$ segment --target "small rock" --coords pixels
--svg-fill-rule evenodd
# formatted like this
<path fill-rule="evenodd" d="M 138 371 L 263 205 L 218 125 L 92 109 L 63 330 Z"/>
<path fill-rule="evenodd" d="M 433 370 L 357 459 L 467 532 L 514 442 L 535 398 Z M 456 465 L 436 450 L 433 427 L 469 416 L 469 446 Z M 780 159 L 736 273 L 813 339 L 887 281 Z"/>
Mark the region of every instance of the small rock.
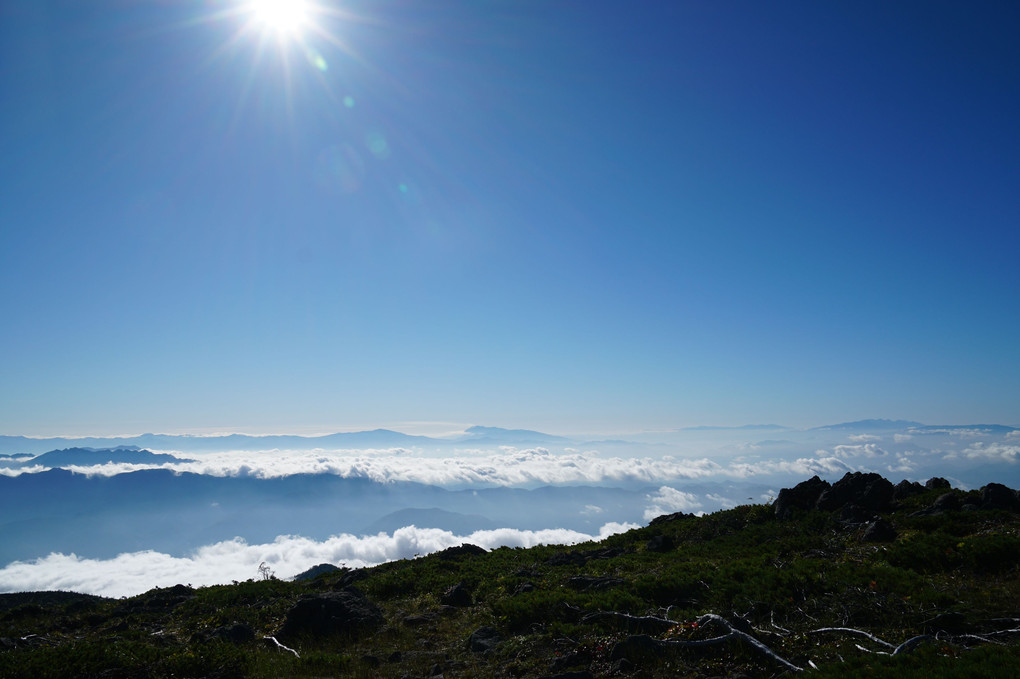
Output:
<path fill-rule="evenodd" d="M 554 672 L 560 672 L 576 666 L 586 666 L 593 661 L 592 655 L 589 651 L 583 650 L 567 653 L 556 658 L 553 662 L 550 669 Z"/>
<path fill-rule="evenodd" d="M 611 665 L 610 671 L 615 674 L 628 674 L 634 671 L 636 667 L 633 662 L 626 658 L 620 658 Z"/>
<path fill-rule="evenodd" d="M 626 659 L 633 663 L 635 657 L 657 657 L 662 655 L 662 649 L 653 638 L 647 635 L 633 635 L 616 643 L 613 647 L 610 657 L 613 660 Z"/>
<path fill-rule="evenodd" d="M 647 541 L 645 547 L 647 551 L 658 553 L 662 553 L 671 551 L 676 548 L 676 544 L 673 538 L 667 535 L 656 535 Z"/>
<path fill-rule="evenodd" d="M 279 636 L 285 639 L 304 634 L 323 636 L 338 634 L 354 635 L 377 628 L 383 624 L 384 619 L 380 609 L 357 590 L 350 589 L 339 592 L 327 592 L 306 597 L 298 601 L 288 612 Z"/>
<path fill-rule="evenodd" d="M 444 592 L 440 598 L 440 603 L 444 605 L 458 607 L 469 607 L 473 603 L 471 594 L 464 583 L 461 582 L 451 587 Z"/>
<path fill-rule="evenodd" d="M 513 594 L 516 595 L 525 593 L 533 591 L 537 588 L 535 586 L 531 581 L 527 581 L 520 584 L 514 589 Z"/>
<path fill-rule="evenodd" d="M 214 630 L 208 637 L 218 639 L 237 644 L 247 643 L 255 640 L 255 632 L 253 628 L 245 624 L 239 623 L 221 627 Z"/>
<path fill-rule="evenodd" d="M 403 620 L 404 624 L 410 627 L 420 627 L 432 624 L 439 618 L 437 613 L 430 612 L 419 615 L 406 616 Z"/>
<path fill-rule="evenodd" d="M 884 519 L 879 518 L 869 524 L 864 533 L 861 539 L 865 542 L 892 542 L 898 535 L 893 525 Z"/>
<path fill-rule="evenodd" d="M 550 566 L 575 566 L 584 565 L 587 561 L 584 555 L 577 552 L 559 552 L 554 554 L 547 559 L 546 564 Z"/>
<path fill-rule="evenodd" d="M 623 580 L 617 578 L 579 575 L 569 578 L 567 585 L 575 590 L 584 592 L 591 591 L 599 591 L 624 584 Z"/>
<path fill-rule="evenodd" d="M 932 506 L 932 509 L 939 512 L 960 510 L 961 505 L 960 500 L 956 494 L 952 492 L 948 492 L 941 495 L 935 500 Z"/>
<path fill-rule="evenodd" d="M 922 630 L 926 633 L 930 633 L 947 632 L 951 634 L 958 634 L 967 631 L 968 625 L 965 615 L 958 612 L 947 612 L 938 615 L 934 618 L 926 621 L 922 623 Z"/>
<path fill-rule="evenodd" d="M 470 636 L 468 640 L 468 647 L 471 652 L 480 653 L 492 652 L 502 640 L 501 635 L 498 630 L 492 627 L 485 626 L 474 631 Z"/>

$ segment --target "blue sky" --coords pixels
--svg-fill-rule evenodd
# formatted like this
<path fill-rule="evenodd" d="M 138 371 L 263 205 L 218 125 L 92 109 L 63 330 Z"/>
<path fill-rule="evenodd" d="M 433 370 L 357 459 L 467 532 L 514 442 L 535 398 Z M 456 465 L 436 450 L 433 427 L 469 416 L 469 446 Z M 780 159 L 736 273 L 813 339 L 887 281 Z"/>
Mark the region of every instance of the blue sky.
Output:
<path fill-rule="evenodd" d="M 434 421 L 578 432 L 766 422 L 803 426 L 872 417 L 1020 424 L 1020 269 L 1017 265 L 1020 216 L 1020 9 L 1015 3 L 749 2 L 322 2 L 298 34 L 284 37 L 255 24 L 245 2 L 13 0 L 0 10 L 0 431 L 40 435 L 218 430 L 327 431 Z"/>

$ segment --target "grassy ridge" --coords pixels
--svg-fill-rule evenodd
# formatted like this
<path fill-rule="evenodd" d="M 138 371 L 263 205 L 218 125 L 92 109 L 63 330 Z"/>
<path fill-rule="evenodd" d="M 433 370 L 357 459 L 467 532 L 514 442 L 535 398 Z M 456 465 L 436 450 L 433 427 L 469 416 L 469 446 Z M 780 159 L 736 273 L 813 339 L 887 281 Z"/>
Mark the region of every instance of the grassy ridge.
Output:
<path fill-rule="evenodd" d="M 930 491 L 903 501 L 883 516 L 897 529 L 896 539 L 882 543 L 863 542 L 864 525 L 841 522 L 836 512 L 800 511 L 790 520 L 778 521 L 770 505 L 748 505 L 702 517 L 680 516 L 598 542 L 570 547 L 501 548 L 485 554 L 439 554 L 356 571 L 335 571 L 306 582 L 250 581 L 227 586 L 157 589 L 128 600 L 46 595 L 0 595 L 0 677 L 430 677 L 479 677 L 610 676 L 665 677 L 775 676 L 791 671 L 738 639 L 701 648 L 663 649 L 651 640 L 698 641 L 726 632 L 698 622 L 705 613 L 717 613 L 791 663 L 818 676 L 1012 677 L 1020 663 L 1020 635 L 1003 631 L 1020 626 L 1020 514 L 1003 511 L 950 511 L 936 515 L 916 515 L 945 491 Z M 366 633 L 304 634 L 286 641 L 301 657 L 272 647 L 263 637 L 278 635 L 289 611 L 301 597 L 353 586 L 380 609 L 386 622 Z M 885 656 L 891 649 L 860 635 L 821 628 L 855 628 L 895 645 L 920 634 L 931 636 L 912 653 Z M 469 648 L 470 635 L 486 627 L 500 638 L 494 649 L 483 653 Z M 457 585 L 470 594 L 470 605 L 444 606 L 444 594 Z"/>

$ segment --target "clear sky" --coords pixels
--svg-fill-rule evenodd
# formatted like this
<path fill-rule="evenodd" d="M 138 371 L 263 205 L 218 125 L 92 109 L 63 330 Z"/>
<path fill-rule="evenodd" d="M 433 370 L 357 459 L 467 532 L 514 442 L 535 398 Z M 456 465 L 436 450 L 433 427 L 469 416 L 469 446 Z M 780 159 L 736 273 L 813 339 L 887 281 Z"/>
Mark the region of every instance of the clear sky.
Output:
<path fill-rule="evenodd" d="M 1020 424 L 1020 4 L 1013 2 L 790 2 L 324 1 L 310 6 L 297 28 L 252 3 L 223 0 L 10 0 L 0 4 L 0 433 L 45 435 L 158 431 L 327 431 L 434 421 L 572 431 L 619 431 L 701 424 L 777 423 L 799 426 L 873 417 Z"/>

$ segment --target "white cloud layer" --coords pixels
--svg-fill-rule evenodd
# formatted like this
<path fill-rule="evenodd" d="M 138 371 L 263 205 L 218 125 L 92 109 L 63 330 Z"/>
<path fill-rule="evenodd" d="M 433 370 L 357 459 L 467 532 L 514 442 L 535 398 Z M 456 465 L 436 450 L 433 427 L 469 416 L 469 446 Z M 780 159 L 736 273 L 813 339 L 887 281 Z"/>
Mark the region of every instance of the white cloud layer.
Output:
<path fill-rule="evenodd" d="M 448 487 L 509 486 L 533 486 L 555 484 L 598 484 L 610 482 L 657 483 L 666 480 L 692 480 L 727 474 L 727 469 L 708 458 L 694 459 L 670 457 L 650 458 L 603 457 L 597 451 L 557 454 L 542 448 L 523 449 L 503 448 L 498 452 L 467 454 L 463 451 L 456 457 L 434 457 L 420 455 L 406 449 L 341 451 L 244 451 L 202 454 L 192 461 L 154 465 L 110 464 L 85 467 L 69 466 L 65 468 L 82 474 L 110 476 L 144 469 L 165 469 L 217 476 L 249 475 L 261 478 L 271 478 L 299 474 L 329 473 L 344 477 L 359 477 L 381 482 L 415 482 Z"/>
<path fill-rule="evenodd" d="M 964 450 L 960 455 L 970 459 L 983 459 L 993 461 L 1013 463 L 1020 461 L 1020 445 L 1001 443 L 995 442 L 988 444 L 981 442 L 977 442 Z"/>
<path fill-rule="evenodd" d="M 427 554 L 468 542 L 491 550 L 500 546 L 529 547 L 541 544 L 574 544 L 596 540 L 639 527 L 635 524 L 606 523 L 595 536 L 565 529 L 531 531 L 512 529 L 482 530 L 460 537 L 448 531 L 407 526 L 389 534 L 361 537 L 345 534 L 319 541 L 297 536 L 280 536 L 272 543 L 251 545 L 238 538 L 201 547 L 187 557 L 175 557 L 152 550 L 121 554 L 111 559 L 85 559 L 72 554 L 54 554 L 28 562 L 15 562 L 0 570 L 0 592 L 56 590 L 73 591 L 112 597 L 131 596 L 156 587 L 167 587 L 178 583 L 205 586 L 258 577 L 258 566 L 264 562 L 281 578 L 289 578 L 319 563 L 345 564 L 350 567 L 363 567 Z"/>
<path fill-rule="evenodd" d="M 701 503 L 694 494 L 665 486 L 661 486 L 656 494 L 647 496 L 650 504 L 644 512 L 644 520 L 650 520 L 659 516 L 680 511 L 689 511 L 702 507 Z"/>

